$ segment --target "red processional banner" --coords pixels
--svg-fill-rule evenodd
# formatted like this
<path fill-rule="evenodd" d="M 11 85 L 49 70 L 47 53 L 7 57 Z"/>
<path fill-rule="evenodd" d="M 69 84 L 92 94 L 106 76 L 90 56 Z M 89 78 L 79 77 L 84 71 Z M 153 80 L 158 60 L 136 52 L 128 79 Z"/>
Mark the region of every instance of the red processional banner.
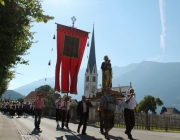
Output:
<path fill-rule="evenodd" d="M 62 93 L 66 93 L 77 94 L 77 86 L 78 74 L 80 67 L 85 48 L 87 39 L 88 37 L 88 32 L 84 31 L 72 27 L 64 26 L 66 25 L 57 24 L 57 58 L 55 76 L 55 90 L 57 91 L 61 91 Z"/>

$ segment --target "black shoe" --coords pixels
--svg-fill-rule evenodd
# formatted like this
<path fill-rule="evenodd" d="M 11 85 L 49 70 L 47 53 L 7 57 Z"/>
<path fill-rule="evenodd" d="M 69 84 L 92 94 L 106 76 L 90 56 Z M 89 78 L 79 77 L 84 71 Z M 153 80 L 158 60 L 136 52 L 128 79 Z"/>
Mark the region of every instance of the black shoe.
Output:
<path fill-rule="evenodd" d="M 128 135 L 127 131 L 123 132 L 127 135 Z"/>
<path fill-rule="evenodd" d="M 132 135 L 131 134 L 127 134 L 129 139 L 132 140 L 133 140 Z"/>
<path fill-rule="evenodd" d="M 82 133 L 82 135 L 87 135 L 87 133 Z"/>
<path fill-rule="evenodd" d="M 102 131 L 101 134 L 104 135 L 105 135 L 105 132 Z"/>
<path fill-rule="evenodd" d="M 40 128 L 38 127 L 35 129 L 38 131 L 40 131 Z"/>
<path fill-rule="evenodd" d="M 66 128 L 69 129 L 69 128 L 66 124 Z"/>
<path fill-rule="evenodd" d="M 105 139 L 110 140 L 109 136 L 104 133 L 105 137 Z"/>

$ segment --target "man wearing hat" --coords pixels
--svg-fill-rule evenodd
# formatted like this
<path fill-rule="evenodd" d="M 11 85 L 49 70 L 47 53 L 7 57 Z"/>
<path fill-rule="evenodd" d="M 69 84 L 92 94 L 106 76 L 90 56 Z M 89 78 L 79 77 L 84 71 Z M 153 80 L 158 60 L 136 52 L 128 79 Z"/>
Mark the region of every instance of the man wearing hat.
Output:
<path fill-rule="evenodd" d="M 136 100 L 134 94 L 135 96 L 134 91 L 134 89 L 132 88 L 129 89 L 129 93 L 125 98 L 125 102 L 124 107 L 125 107 L 124 111 L 124 115 L 126 127 L 125 135 L 126 133 L 129 139 L 133 139 L 132 136 L 131 132 L 135 124 L 135 120 L 134 111 L 136 112 L 136 115 L 138 115 L 136 109 Z"/>
<path fill-rule="evenodd" d="M 40 130 L 41 115 L 44 113 L 44 102 L 42 98 L 43 96 L 42 92 L 38 91 L 37 94 L 37 99 L 36 99 L 34 104 L 35 106 L 35 111 L 34 109 L 35 113 L 35 122 L 34 122 L 36 130 Z"/>

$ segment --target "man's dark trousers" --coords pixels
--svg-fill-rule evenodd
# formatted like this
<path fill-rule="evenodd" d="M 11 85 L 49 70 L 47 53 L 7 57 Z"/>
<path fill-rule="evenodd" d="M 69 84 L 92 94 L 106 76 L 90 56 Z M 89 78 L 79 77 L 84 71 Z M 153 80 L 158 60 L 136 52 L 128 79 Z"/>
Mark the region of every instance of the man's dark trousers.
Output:
<path fill-rule="evenodd" d="M 67 115 L 65 110 L 62 111 L 62 112 L 62 123 L 61 127 L 64 128 L 64 121 L 66 121 L 66 126 L 68 129 L 69 117 L 69 110 L 67 110 Z"/>
<path fill-rule="evenodd" d="M 88 117 L 88 113 L 86 112 L 87 113 L 83 113 L 80 117 L 80 121 L 78 127 L 78 132 L 79 132 L 82 125 L 83 125 L 82 133 L 85 133 L 86 131 L 87 123 Z"/>
<path fill-rule="evenodd" d="M 62 110 L 61 109 L 57 109 L 56 107 L 56 122 L 61 120 L 62 116 Z"/>
<path fill-rule="evenodd" d="M 126 126 L 126 133 L 129 134 L 130 134 L 135 124 L 135 121 L 134 110 L 129 109 L 125 108 L 124 113 L 125 120 Z"/>
<path fill-rule="evenodd" d="M 39 126 L 41 121 L 42 109 L 37 109 L 33 110 L 35 111 L 35 122 L 34 122 L 36 130 L 37 129 L 39 129 Z"/>

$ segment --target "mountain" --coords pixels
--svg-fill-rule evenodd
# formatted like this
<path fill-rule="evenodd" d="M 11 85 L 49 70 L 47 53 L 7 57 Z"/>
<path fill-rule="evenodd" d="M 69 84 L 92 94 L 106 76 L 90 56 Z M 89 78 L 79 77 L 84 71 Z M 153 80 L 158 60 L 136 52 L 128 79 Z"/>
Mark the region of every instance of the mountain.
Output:
<path fill-rule="evenodd" d="M 10 99 L 8 98 L 15 100 L 17 100 L 19 98 L 24 98 L 24 96 L 19 93 L 12 90 L 8 90 L 2 95 L 2 99 L 5 99 L 3 98 L 8 99 Z"/>
<path fill-rule="evenodd" d="M 162 63 L 146 61 L 142 61 L 144 62 L 131 64 L 127 66 L 121 67 L 114 66 L 112 69 L 113 69 L 113 87 L 117 87 L 119 82 L 121 86 L 124 86 L 129 85 L 132 81 L 132 85 L 135 90 L 136 96 L 138 102 L 143 99 L 145 95 L 151 95 L 155 97 L 159 97 L 164 103 L 165 107 L 174 107 L 180 110 L 180 94 L 179 90 L 180 84 L 179 79 L 180 75 L 179 70 L 180 72 L 180 64 L 179 62 L 175 63 Z M 52 78 L 48 78 L 45 83 L 44 79 L 41 79 L 19 88 L 13 90 L 23 95 L 26 95 L 36 88 L 42 85 L 48 84 L 54 87 L 54 77 Z M 78 99 L 76 100 L 81 100 L 81 96 L 83 95 L 84 91 L 84 82 L 85 68 L 81 68 L 78 77 L 78 95 L 72 95 L 72 97 Z M 101 70 L 98 70 L 98 85 L 101 84 L 102 80 L 101 76 L 102 74 Z"/>

